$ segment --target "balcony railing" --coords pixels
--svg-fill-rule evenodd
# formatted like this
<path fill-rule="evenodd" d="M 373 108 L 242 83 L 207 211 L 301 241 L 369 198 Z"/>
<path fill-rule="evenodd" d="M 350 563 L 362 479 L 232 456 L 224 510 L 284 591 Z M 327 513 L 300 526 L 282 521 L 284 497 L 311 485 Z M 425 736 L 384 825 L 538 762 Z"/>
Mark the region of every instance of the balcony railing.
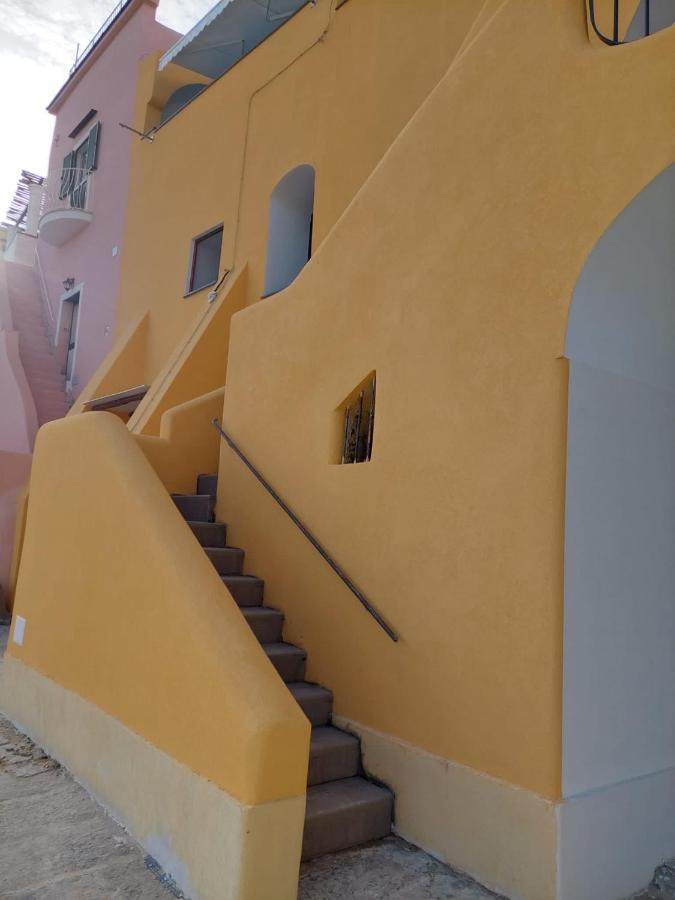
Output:
<path fill-rule="evenodd" d="M 42 217 L 50 211 L 67 209 L 84 210 L 90 209 L 93 197 L 93 183 L 92 172 L 85 168 L 64 168 L 59 179 L 50 179 L 46 184 L 42 195 L 41 212 Z"/>
<path fill-rule="evenodd" d="M 75 61 L 70 71 L 71 77 L 78 68 L 79 68 L 105 35 L 109 29 L 130 4 L 133 0 L 120 0 L 101 26 L 81 53 L 79 51 L 79 45 Z"/>
<path fill-rule="evenodd" d="M 79 233 L 90 224 L 93 218 L 91 210 L 93 197 L 93 179 L 91 170 L 84 168 L 64 168 L 58 180 L 53 179 L 48 182 L 42 196 L 39 227 L 39 237 L 47 243 L 56 246 L 61 246 Z"/>
<path fill-rule="evenodd" d="M 599 23 L 598 0 L 589 0 L 589 19 L 594 32 L 603 43 L 613 46 L 632 42 L 648 36 L 675 23 L 675 0 L 671 0 L 672 6 L 653 0 L 641 0 L 631 21 L 626 21 L 625 11 L 634 7 L 634 2 L 622 4 L 621 0 L 611 0 L 611 7 L 607 16 L 602 16 L 607 20 L 604 24 Z"/>

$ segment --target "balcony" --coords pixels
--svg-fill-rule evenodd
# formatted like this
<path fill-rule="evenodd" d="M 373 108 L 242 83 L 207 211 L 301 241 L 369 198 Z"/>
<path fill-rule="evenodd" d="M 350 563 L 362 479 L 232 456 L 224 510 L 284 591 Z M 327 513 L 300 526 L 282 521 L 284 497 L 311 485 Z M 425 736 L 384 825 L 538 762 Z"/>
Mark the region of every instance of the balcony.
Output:
<path fill-rule="evenodd" d="M 52 246 L 60 247 L 72 239 L 87 227 L 93 219 L 93 214 L 90 210 L 92 195 L 92 174 L 90 170 L 81 168 L 65 168 L 62 173 L 58 189 L 55 190 L 48 185 L 43 194 L 41 216 L 39 224 L 39 237 Z"/>

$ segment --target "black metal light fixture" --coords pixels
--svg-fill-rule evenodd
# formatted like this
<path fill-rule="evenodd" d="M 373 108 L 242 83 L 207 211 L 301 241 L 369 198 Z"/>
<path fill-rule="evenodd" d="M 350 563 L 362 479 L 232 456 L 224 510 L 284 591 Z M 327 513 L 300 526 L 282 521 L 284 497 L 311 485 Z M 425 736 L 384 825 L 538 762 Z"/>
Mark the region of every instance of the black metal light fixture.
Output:
<path fill-rule="evenodd" d="M 74 277 L 67 277 L 62 283 L 65 291 L 69 291 L 73 289 L 75 282 Z"/>

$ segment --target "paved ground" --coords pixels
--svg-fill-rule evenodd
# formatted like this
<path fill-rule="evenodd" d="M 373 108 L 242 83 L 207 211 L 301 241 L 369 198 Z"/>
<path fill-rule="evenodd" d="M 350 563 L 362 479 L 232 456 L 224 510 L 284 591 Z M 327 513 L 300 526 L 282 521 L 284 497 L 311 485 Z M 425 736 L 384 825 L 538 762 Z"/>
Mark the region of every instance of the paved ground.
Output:
<path fill-rule="evenodd" d="M 183 896 L 159 872 L 153 860 L 117 825 L 63 769 L 0 717 L 0 899 L 5 900 L 162 900 Z M 393 838 L 356 850 L 326 857 L 302 866 L 299 900 L 343 900 L 347 897 L 369 900 L 483 900 L 496 897 L 467 878 L 456 873 L 399 839 Z"/>
<path fill-rule="evenodd" d="M 498 896 L 484 888 L 468 877 L 454 871 L 415 847 L 397 838 L 392 837 L 367 846 L 324 857 L 303 865 L 301 869 L 299 900 L 345 900 L 350 897 L 356 900 L 497 900 Z"/>
<path fill-rule="evenodd" d="M 0 718 L 0 899 L 5 900 L 111 900 L 137 898 L 148 900 L 164 900 L 177 895 L 158 880 L 148 866 L 151 862 L 134 842 L 57 763 L 47 757 L 26 738 L 16 732 L 7 720 Z"/>

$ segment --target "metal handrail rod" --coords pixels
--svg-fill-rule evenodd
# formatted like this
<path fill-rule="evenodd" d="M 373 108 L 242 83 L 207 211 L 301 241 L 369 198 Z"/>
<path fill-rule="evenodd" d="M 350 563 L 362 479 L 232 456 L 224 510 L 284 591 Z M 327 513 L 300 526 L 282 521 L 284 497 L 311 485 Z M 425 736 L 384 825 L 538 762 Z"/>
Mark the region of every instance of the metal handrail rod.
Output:
<path fill-rule="evenodd" d="M 36 265 L 39 281 L 41 296 L 44 305 L 47 310 L 49 318 L 51 321 L 51 327 L 55 329 L 56 318 L 50 302 L 49 296 L 38 247 L 36 245 L 35 253 Z M 49 341 L 52 346 L 55 346 L 55 335 L 49 336 Z"/>
<path fill-rule="evenodd" d="M 396 633 L 347 575 L 335 562 L 326 550 L 262 475 L 233 440 L 222 427 L 218 419 L 214 418 L 211 423 L 228 445 L 288 516 L 368 612 L 392 641 L 397 642 L 398 638 Z"/>
<path fill-rule="evenodd" d="M 112 25 L 130 4 L 133 0 L 120 0 L 81 53 L 77 52 L 75 61 L 70 71 L 70 75 L 74 74 L 75 72 L 95 48 L 107 32 Z"/>

